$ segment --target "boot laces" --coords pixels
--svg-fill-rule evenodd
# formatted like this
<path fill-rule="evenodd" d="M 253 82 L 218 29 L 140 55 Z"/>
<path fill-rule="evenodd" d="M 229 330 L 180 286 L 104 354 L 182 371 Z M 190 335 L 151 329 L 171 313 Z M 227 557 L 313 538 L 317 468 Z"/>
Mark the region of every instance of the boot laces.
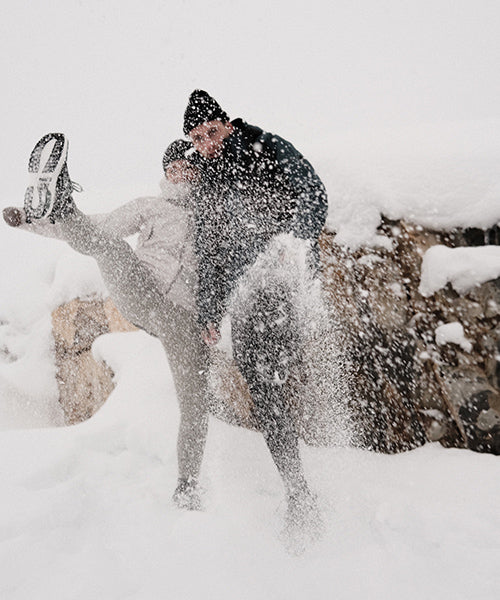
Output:
<path fill-rule="evenodd" d="M 78 183 L 73 181 L 70 181 L 71 186 L 71 190 L 75 192 L 79 193 L 83 191 L 83 187 Z"/>

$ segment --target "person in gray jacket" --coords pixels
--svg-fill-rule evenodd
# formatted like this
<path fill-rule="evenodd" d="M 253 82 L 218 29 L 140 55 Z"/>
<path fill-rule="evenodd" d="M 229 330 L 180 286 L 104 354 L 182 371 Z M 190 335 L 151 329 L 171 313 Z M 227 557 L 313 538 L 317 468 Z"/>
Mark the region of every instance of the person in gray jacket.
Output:
<path fill-rule="evenodd" d="M 163 158 L 165 178 L 161 183 L 161 194 L 157 197 L 138 198 L 109 213 L 88 216 L 77 209 L 71 195 L 77 186 L 70 180 L 66 164 L 68 144 L 63 134 L 48 134 L 38 142 L 30 157 L 29 166 L 32 181 L 26 192 L 25 208 L 7 207 L 2 214 L 8 225 L 65 241 L 79 253 L 92 256 L 96 261 L 112 299 L 125 318 L 161 341 L 171 368 L 180 407 L 180 422 L 177 445 L 178 461 L 178 483 L 173 499 L 180 508 L 201 509 L 198 481 L 208 428 L 208 350 L 202 340 L 196 312 L 197 268 L 193 245 L 193 212 L 190 184 L 197 178 L 197 170 L 185 158 L 191 146 L 189 142 L 178 140 L 168 147 Z M 123 239 L 135 233 L 139 234 L 135 250 Z"/>

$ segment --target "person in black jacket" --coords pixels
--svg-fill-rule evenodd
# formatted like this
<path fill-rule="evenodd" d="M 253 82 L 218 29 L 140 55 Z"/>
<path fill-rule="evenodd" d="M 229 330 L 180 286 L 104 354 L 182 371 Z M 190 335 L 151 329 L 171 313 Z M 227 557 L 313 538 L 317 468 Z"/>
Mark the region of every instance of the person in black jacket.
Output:
<path fill-rule="evenodd" d="M 218 342 L 220 322 L 227 310 L 231 294 L 241 276 L 278 234 L 289 233 L 309 243 L 311 269 L 319 269 L 318 237 L 326 219 L 327 199 L 325 187 L 311 165 L 293 145 L 284 139 L 238 119 L 230 121 L 228 115 L 212 97 L 201 89 L 191 93 L 184 117 L 184 133 L 189 136 L 196 151 L 192 159 L 201 171 L 201 182 L 198 187 L 195 214 L 195 247 L 199 263 L 198 311 L 204 339 L 209 346 Z M 291 367 L 300 360 L 300 341 L 297 337 L 293 309 L 282 286 L 270 286 L 255 297 L 249 314 L 232 324 L 233 352 L 252 394 L 256 416 L 276 465 L 283 479 L 288 496 L 289 517 L 293 519 L 315 500 L 305 480 L 298 450 L 298 437 L 290 417 L 284 385 Z"/>

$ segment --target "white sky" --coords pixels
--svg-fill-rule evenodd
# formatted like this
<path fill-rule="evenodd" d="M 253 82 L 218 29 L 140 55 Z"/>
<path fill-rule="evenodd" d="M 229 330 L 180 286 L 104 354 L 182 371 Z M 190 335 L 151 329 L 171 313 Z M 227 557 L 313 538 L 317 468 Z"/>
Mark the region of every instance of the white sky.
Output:
<path fill-rule="evenodd" d="M 481 120 L 500 117 L 500 2 L 496 0 L 323 0 L 299 1 L 179 0 L 72 0 L 32 1 L 6 0 L 0 22 L 0 63 L 3 83 L 0 104 L 4 194 L 3 205 L 12 204 L 24 193 L 27 156 L 36 140 L 49 130 L 65 131 L 71 142 L 70 173 L 88 189 L 135 185 L 154 192 L 160 175 L 161 152 L 171 140 L 182 135 L 182 116 L 189 93 L 197 86 L 205 89 L 218 99 L 231 117 L 238 116 L 284 136 L 307 154 L 324 141 L 354 130 L 369 132 L 378 127 L 395 128 L 442 122 Z"/>

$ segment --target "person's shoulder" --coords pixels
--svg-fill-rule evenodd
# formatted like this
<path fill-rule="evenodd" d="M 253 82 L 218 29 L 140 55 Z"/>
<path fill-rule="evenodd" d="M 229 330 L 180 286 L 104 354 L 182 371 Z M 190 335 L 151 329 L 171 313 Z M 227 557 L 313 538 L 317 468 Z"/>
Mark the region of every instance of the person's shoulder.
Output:
<path fill-rule="evenodd" d="M 281 136 L 271 132 L 266 131 L 257 126 L 249 124 L 241 119 L 237 118 L 231 122 L 235 128 L 235 130 L 240 139 L 243 148 L 250 149 L 256 154 L 271 160 L 278 161 L 294 159 L 302 159 L 303 155 L 296 148 L 293 144 Z"/>
<path fill-rule="evenodd" d="M 288 140 L 274 133 L 265 132 L 262 137 L 262 142 L 265 147 L 269 149 L 279 161 L 283 161 L 286 162 L 291 160 L 295 161 L 304 159 L 303 154 Z"/>
<path fill-rule="evenodd" d="M 165 203 L 169 203 L 182 206 L 190 203 L 190 199 L 193 193 L 193 189 L 191 185 L 187 183 L 179 183 L 175 184 L 170 182 L 164 177 L 160 182 L 160 194 L 156 201 Z"/>
<path fill-rule="evenodd" d="M 263 129 L 257 126 L 248 123 L 241 118 L 237 118 L 230 122 L 235 130 L 236 135 L 240 137 L 248 144 L 255 142 L 264 133 Z"/>
<path fill-rule="evenodd" d="M 233 145 L 240 148 L 244 154 L 249 154 L 253 156 L 264 156 L 273 154 L 272 142 L 271 141 L 272 134 L 265 131 L 260 127 L 250 124 L 238 117 L 231 122 L 235 130 L 234 140 Z"/>
<path fill-rule="evenodd" d="M 298 152 L 294 145 L 282 137 L 274 133 L 261 130 L 260 135 L 253 141 L 252 146 L 254 152 L 271 160 L 280 162 L 289 160 L 293 158 L 298 159 L 302 158 L 302 154 Z"/>

